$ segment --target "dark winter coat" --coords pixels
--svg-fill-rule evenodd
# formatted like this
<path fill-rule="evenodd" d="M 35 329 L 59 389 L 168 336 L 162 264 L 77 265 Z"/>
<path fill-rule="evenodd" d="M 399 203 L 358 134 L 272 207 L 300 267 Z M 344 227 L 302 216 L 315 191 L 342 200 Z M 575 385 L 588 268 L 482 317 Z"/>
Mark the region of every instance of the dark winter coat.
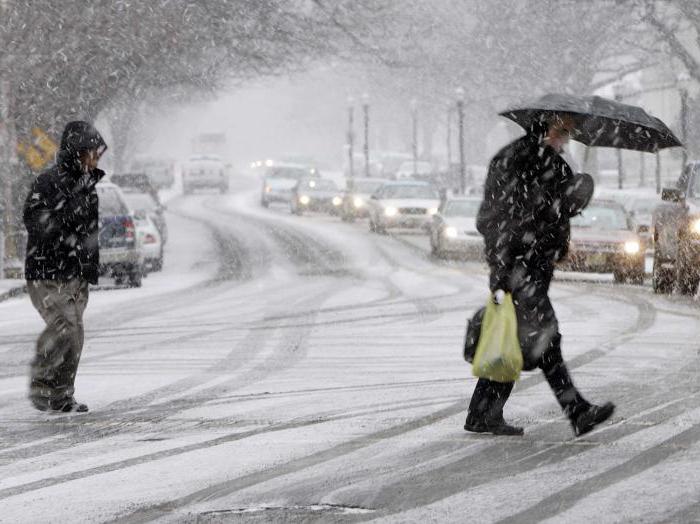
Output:
<path fill-rule="evenodd" d="M 544 144 L 539 136 L 528 134 L 505 147 L 492 159 L 486 181 L 484 198 L 477 217 L 477 228 L 484 237 L 486 258 L 491 270 L 491 290 L 503 289 L 510 292 L 515 285 L 514 279 L 529 278 L 534 272 L 550 279 L 556 262 L 567 254 L 570 235 L 570 217 L 577 212 L 567 194 L 567 190 L 573 186 L 574 176 L 565 160 L 551 147 Z"/>
<path fill-rule="evenodd" d="M 33 183 L 25 203 L 23 217 L 28 234 L 25 273 L 26 280 L 67 280 L 78 278 L 97 284 L 99 269 L 99 252 L 98 239 L 99 225 L 97 192 L 94 185 L 106 174 L 98 169 L 85 173 L 78 160 L 81 151 L 105 147 L 101 136 L 90 124 L 83 122 L 71 122 L 66 126 L 55 165 L 40 174 Z"/>

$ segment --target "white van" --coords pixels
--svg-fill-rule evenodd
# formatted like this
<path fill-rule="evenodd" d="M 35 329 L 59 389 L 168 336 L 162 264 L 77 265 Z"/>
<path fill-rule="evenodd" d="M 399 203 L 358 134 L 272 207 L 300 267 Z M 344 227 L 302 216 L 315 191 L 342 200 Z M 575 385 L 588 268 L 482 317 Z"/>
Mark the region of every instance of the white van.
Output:
<path fill-rule="evenodd" d="M 210 188 L 218 189 L 222 194 L 227 192 L 229 188 L 229 181 L 225 166 L 220 157 L 213 155 L 200 155 L 191 157 L 183 166 L 182 172 L 183 194 L 191 194 L 195 189 Z"/>

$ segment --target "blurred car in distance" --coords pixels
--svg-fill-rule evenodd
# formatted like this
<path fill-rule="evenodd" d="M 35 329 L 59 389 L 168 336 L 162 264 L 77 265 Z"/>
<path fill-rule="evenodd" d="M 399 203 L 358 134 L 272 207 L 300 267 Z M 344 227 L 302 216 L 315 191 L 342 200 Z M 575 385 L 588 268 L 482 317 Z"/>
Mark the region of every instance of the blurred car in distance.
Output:
<path fill-rule="evenodd" d="M 652 221 L 652 234 L 654 245 L 654 260 L 652 282 L 655 293 L 671 293 L 676 285 L 680 294 L 691 295 L 696 294 L 700 278 L 700 161 L 691 161 L 683 169 L 675 187 L 662 188 L 662 201 L 654 210 Z"/>
<path fill-rule="evenodd" d="M 147 176 L 152 186 L 156 189 L 167 188 L 173 185 L 175 178 L 175 165 L 173 161 L 169 159 L 156 157 L 144 156 L 138 156 L 130 163 L 130 171 L 136 173 L 142 173 Z"/>
<path fill-rule="evenodd" d="M 369 200 L 372 194 L 389 180 L 378 178 L 351 178 L 347 179 L 346 187 L 342 197 L 341 216 L 344 221 L 352 221 L 358 218 L 365 218 L 369 216 Z"/>
<path fill-rule="evenodd" d="M 620 283 L 627 282 L 643 284 L 645 269 L 645 249 L 644 242 L 634 230 L 634 225 L 621 203 L 610 200 L 593 200 L 583 212 L 571 219 L 571 238 L 568 255 L 559 265 L 560 269 L 588 272 L 613 273 L 614 281 Z"/>
<path fill-rule="evenodd" d="M 439 258 L 458 257 L 480 258 L 483 254 L 484 244 L 482 236 L 476 229 L 476 219 L 481 202 L 481 198 L 465 197 L 450 198 L 442 204 L 433 218 L 430 230 L 430 238 L 431 254 Z"/>
<path fill-rule="evenodd" d="M 183 193 L 187 195 L 198 189 L 216 189 L 222 194 L 227 192 L 229 188 L 229 181 L 226 167 L 221 158 L 215 155 L 199 155 L 190 157 L 188 161 L 182 165 L 182 175 Z"/>
<path fill-rule="evenodd" d="M 290 202 L 290 213 L 300 215 L 309 211 L 326 213 L 334 215 L 339 214 L 342 203 L 341 191 L 333 180 L 313 177 L 315 178 L 303 178 L 299 180 L 292 190 L 292 196 Z"/>
<path fill-rule="evenodd" d="M 305 165 L 298 164 L 278 163 L 271 161 L 267 161 L 263 173 L 261 196 L 261 205 L 266 208 L 272 203 L 279 203 L 290 204 L 292 199 L 294 186 L 296 186 L 300 179 L 311 178 L 320 178 L 320 174 L 316 168 Z"/>
<path fill-rule="evenodd" d="M 161 230 L 167 232 L 167 228 L 163 214 L 164 207 L 160 205 L 147 193 L 123 191 L 124 198 L 134 217 L 137 231 L 137 236 L 139 243 L 143 249 L 146 267 L 147 270 L 160 271 L 163 266 L 165 241 Z"/>
<path fill-rule="evenodd" d="M 395 176 L 396 180 L 410 179 L 415 176 L 423 176 L 433 174 L 433 168 L 431 163 L 426 161 L 416 161 L 415 164 L 412 160 L 402 162 Z"/>
<path fill-rule="evenodd" d="M 390 228 L 428 229 L 431 223 L 433 215 L 437 213 L 440 205 L 440 199 L 437 188 L 425 182 L 404 180 L 388 182 L 381 186 L 371 197 L 369 201 L 369 228 L 371 232 L 384 233 Z"/>
<path fill-rule="evenodd" d="M 110 181 L 117 184 L 120 188 L 131 208 L 136 212 L 146 214 L 152 221 L 158 229 L 163 245 L 167 242 L 168 233 L 167 224 L 164 213 L 166 209 L 165 205 L 161 203 L 158 193 L 150 184 L 149 180 L 140 174 L 124 174 L 120 175 L 111 175 Z"/>

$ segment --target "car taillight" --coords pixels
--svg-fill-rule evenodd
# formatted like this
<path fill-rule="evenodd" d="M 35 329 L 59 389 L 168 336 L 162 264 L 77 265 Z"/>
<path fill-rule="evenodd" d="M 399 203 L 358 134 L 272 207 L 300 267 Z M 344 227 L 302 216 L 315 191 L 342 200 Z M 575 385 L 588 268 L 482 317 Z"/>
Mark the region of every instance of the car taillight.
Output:
<path fill-rule="evenodd" d="M 135 226 L 133 220 L 129 217 L 125 217 L 122 222 L 122 226 L 124 227 L 125 231 L 125 239 L 133 241 L 135 238 Z"/>
<path fill-rule="evenodd" d="M 155 244 L 157 241 L 156 237 L 154 235 L 150 234 L 146 234 L 144 237 L 144 244 Z"/>

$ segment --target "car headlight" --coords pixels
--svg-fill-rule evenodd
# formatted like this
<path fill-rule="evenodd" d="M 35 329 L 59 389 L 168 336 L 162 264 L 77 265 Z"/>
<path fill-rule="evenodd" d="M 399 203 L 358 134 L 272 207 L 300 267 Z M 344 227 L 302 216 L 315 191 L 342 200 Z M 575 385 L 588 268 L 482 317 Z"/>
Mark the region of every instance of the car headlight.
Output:
<path fill-rule="evenodd" d="M 364 202 L 362 198 L 358 197 L 355 197 L 353 201 L 354 206 L 357 208 L 363 207 L 364 206 Z"/>
<path fill-rule="evenodd" d="M 303 205 L 308 205 L 310 201 L 310 197 L 306 195 L 303 195 L 299 197 L 299 202 Z"/>
<path fill-rule="evenodd" d="M 438 208 L 429 208 L 428 211 L 429 215 L 434 215 L 438 213 Z"/>
<path fill-rule="evenodd" d="M 455 227 L 449 226 L 444 229 L 443 233 L 445 237 L 450 238 L 456 238 L 458 235 L 458 231 Z"/>
<path fill-rule="evenodd" d="M 624 250 L 626 254 L 633 255 L 639 253 L 641 248 L 640 243 L 637 241 L 627 241 L 624 245 Z"/>
<path fill-rule="evenodd" d="M 270 193 L 271 191 L 271 187 L 269 186 L 265 186 L 265 191 L 266 193 Z"/>
<path fill-rule="evenodd" d="M 700 235 L 700 218 L 693 220 L 690 225 L 690 228 L 693 233 L 696 234 Z"/>
<path fill-rule="evenodd" d="M 340 197 L 336 196 L 334 198 L 333 196 L 332 202 L 334 206 L 339 206 L 342 204 L 342 200 Z"/>
<path fill-rule="evenodd" d="M 398 211 L 398 209 L 394 207 L 390 206 L 389 206 L 384 209 L 384 212 L 385 216 L 390 217 L 397 215 Z"/>

